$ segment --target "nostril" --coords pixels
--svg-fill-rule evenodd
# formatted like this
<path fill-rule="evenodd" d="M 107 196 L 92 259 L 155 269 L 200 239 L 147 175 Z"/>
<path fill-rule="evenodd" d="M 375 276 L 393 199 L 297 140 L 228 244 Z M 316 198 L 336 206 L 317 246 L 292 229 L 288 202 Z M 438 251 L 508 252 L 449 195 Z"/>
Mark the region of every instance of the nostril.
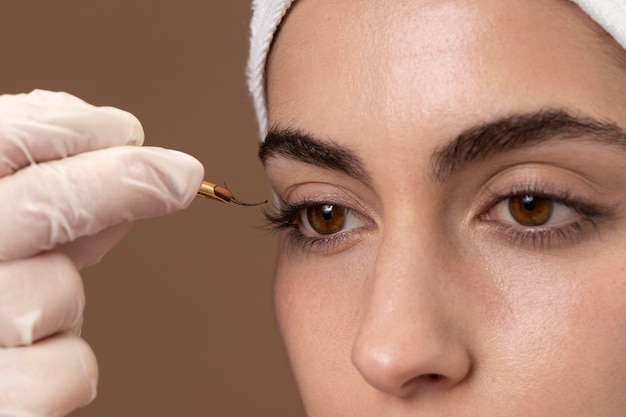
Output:
<path fill-rule="evenodd" d="M 442 383 L 446 380 L 446 377 L 442 375 L 433 373 L 428 374 L 420 375 L 413 378 L 403 383 L 401 387 L 401 391 L 405 391 L 409 389 L 410 386 L 418 384 L 425 384 L 432 385 Z"/>

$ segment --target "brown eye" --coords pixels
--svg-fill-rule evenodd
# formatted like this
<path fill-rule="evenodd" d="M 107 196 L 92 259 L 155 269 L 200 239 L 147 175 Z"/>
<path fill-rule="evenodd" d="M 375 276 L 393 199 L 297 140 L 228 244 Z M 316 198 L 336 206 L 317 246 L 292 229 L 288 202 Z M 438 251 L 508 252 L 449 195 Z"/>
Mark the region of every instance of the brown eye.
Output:
<path fill-rule="evenodd" d="M 508 205 L 511 216 L 515 221 L 524 226 L 541 226 L 548 222 L 552 216 L 554 208 L 554 204 L 552 200 L 531 195 L 524 195 L 522 196 L 516 196 L 509 198 L 509 203 Z"/>
<path fill-rule="evenodd" d="M 321 235 L 328 235 L 337 233 L 343 230 L 346 223 L 346 210 L 340 207 L 328 204 L 314 205 L 306 209 L 306 217 L 311 228 L 315 232 Z"/>

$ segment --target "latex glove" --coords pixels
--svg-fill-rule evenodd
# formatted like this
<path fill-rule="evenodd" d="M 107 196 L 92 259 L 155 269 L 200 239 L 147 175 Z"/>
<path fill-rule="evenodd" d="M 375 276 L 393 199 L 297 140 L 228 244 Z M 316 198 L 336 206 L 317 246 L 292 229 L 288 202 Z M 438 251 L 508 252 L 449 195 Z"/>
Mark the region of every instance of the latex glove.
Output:
<path fill-rule="evenodd" d="M 168 214 L 184 208 L 192 201 L 202 181 L 203 169 L 199 162 L 187 155 L 171 150 L 125 145 L 142 145 L 144 132 L 135 116 L 117 109 L 92 106 L 66 93 L 35 91 L 29 94 L 0 96 L 0 262 L 0 417 L 62 416 L 92 400 L 96 393 L 97 367 L 93 352 L 79 336 L 84 304 L 84 292 L 78 269 L 99 260 L 127 231 L 131 222 L 137 219 Z"/>

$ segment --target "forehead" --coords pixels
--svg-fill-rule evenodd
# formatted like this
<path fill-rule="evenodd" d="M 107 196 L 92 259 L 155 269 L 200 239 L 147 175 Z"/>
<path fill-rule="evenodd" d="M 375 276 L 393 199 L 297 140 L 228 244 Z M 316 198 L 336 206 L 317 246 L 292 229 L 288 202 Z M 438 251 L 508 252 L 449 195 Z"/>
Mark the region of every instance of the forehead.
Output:
<path fill-rule="evenodd" d="M 417 136 L 451 134 L 477 119 L 482 120 L 513 112 L 535 111 L 539 107 L 554 107 L 582 111 L 591 116 L 619 120 L 618 106 L 607 106 L 609 96 L 624 97 L 617 92 L 611 71 L 619 72 L 617 66 L 611 64 L 593 22 L 568 0 L 510 0 L 368 1 L 364 2 L 299 0 L 288 15 L 274 44 L 268 67 L 268 99 L 271 124 L 298 124 L 297 128 L 316 129 L 323 135 L 363 141 L 363 136 L 398 135 L 388 129 L 400 128 Z"/>

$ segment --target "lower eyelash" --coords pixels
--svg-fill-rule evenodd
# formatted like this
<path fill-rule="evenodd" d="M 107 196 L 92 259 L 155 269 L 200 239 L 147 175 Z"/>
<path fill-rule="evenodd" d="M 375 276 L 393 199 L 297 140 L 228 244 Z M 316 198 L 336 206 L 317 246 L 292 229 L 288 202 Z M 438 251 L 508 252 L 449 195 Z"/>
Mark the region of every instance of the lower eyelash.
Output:
<path fill-rule="evenodd" d="M 530 244 L 533 249 L 537 249 L 550 248 L 555 243 L 563 245 L 574 245 L 580 243 L 585 236 L 585 226 L 590 226 L 600 237 L 600 230 L 594 219 L 588 218 L 582 218 L 582 219 L 560 227 L 547 227 L 525 228 L 502 224 L 497 226 L 502 234 L 512 243 Z"/>
<path fill-rule="evenodd" d="M 344 233 L 340 233 L 323 237 L 314 237 L 306 236 L 299 231 L 295 226 L 292 229 L 288 231 L 287 237 L 292 253 L 299 251 L 306 253 L 321 251 L 325 255 L 337 245 L 344 241 L 346 237 Z"/>

